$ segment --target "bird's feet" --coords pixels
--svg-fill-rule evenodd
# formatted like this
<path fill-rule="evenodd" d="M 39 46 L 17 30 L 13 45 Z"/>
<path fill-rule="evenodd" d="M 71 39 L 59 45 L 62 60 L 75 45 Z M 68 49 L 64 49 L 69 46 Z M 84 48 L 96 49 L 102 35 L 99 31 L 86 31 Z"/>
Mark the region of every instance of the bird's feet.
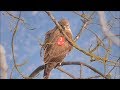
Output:
<path fill-rule="evenodd" d="M 56 68 L 61 66 L 61 63 L 59 63 L 54 67 Z"/>

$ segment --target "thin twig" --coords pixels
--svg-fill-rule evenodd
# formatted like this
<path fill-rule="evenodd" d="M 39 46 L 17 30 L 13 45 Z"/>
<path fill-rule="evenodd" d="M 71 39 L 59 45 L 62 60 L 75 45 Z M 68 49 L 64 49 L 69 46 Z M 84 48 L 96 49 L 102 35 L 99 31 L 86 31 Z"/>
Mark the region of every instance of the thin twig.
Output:
<path fill-rule="evenodd" d="M 115 66 L 106 74 L 109 75 L 116 66 Z M 117 62 L 120 60 L 120 56 L 119 59 L 118 58 Z M 115 65 L 116 65 L 116 64 L 115 63 Z"/>
<path fill-rule="evenodd" d="M 88 20 L 87 22 L 85 22 L 82 26 L 81 30 L 80 31 L 76 36 L 74 39 L 75 43 L 80 37 L 80 36 L 87 26 L 89 22 Z"/>
<path fill-rule="evenodd" d="M 94 13 L 94 12 L 90 15 L 91 16 L 86 18 L 86 16 L 84 14 L 80 15 L 80 14 L 74 11 L 72 11 L 86 20 L 83 21 L 85 21 L 82 26 L 82 28 L 81 28 L 79 33 L 78 33 L 74 39 L 75 43 L 80 37 L 80 36 L 85 29 L 86 29 L 89 24 L 89 23 L 91 20 L 91 18 Z"/>
<path fill-rule="evenodd" d="M 80 79 L 82 79 L 82 64 L 80 64 Z"/>
<path fill-rule="evenodd" d="M 57 67 L 57 69 L 69 76 L 74 79 L 76 79 L 73 75 L 67 72 L 61 68 L 59 67 Z"/>
<path fill-rule="evenodd" d="M 12 77 L 13 71 L 15 67 L 13 67 L 10 74 L 10 79 L 12 79 Z"/>
<path fill-rule="evenodd" d="M 7 14 L 14 18 L 22 21 L 23 23 L 24 21 L 24 20 L 20 18 L 15 16 L 7 11 L 6 12 Z"/>
<path fill-rule="evenodd" d="M 102 76 L 99 75 L 97 75 L 95 76 L 90 77 L 84 79 L 87 79 L 98 78 Z"/>
<path fill-rule="evenodd" d="M 60 65 L 81 65 L 81 64 L 87 67 L 93 71 L 97 73 L 106 79 L 108 79 L 105 75 L 100 72 L 91 66 L 82 62 L 65 62 Z"/>
<path fill-rule="evenodd" d="M 35 28 L 29 28 L 30 25 L 27 23 L 25 23 L 24 19 L 22 19 L 12 14 L 7 11 L 5 12 L 12 17 L 12 18 L 17 19 L 21 21 L 22 21 L 22 22 L 26 29 L 33 30 L 37 29 Z"/>
<path fill-rule="evenodd" d="M 34 77 L 40 72 L 43 70 L 45 65 L 41 65 L 43 66 L 40 66 L 31 73 L 29 77 L 33 78 Z"/>
<path fill-rule="evenodd" d="M 95 47 L 89 52 L 91 53 L 95 51 L 97 48 L 98 50 L 98 48 L 102 43 L 102 46 L 107 52 L 108 50 L 105 46 L 103 42 L 103 40 L 106 38 L 104 38 L 101 40 L 95 32 L 89 29 L 86 30 L 90 31 L 93 35 L 94 34 L 98 40 L 98 45 L 97 43 L 96 47 Z"/>
<path fill-rule="evenodd" d="M 16 33 L 18 29 L 17 30 L 18 26 L 20 20 L 19 18 L 14 29 L 13 35 L 12 36 L 12 40 L 11 44 L 12 48 L 12 54 L 14 62 L 14 66 L 20 75 L 24 78 L 25 78 L 23 74 L 21 73 L 17 67 L 15 56 L 14 51 L 14 40 Z M 20 19 L 21 14 L 21 10 L 19 16 Z"/>

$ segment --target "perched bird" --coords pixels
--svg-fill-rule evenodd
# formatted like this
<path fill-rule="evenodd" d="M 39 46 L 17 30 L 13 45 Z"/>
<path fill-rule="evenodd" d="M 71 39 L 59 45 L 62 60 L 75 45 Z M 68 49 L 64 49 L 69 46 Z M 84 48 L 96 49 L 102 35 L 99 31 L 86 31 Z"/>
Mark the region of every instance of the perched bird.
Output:
<path fill-rule="evenodd" d="M 72 46 L 67 40 L 63 34 L 61 33 L 60 32 L 57 26 L 55 26 L 55 28 L 47 32 L 46 35 L 44 45 L 44 61 L 45 65 L 44 74 L 44 79 L 48 79 L 50 75 L 51 70 L 54 68 L 55 68 L 63 62 L 63 60 L 68 53 L 72 50 Z M 62 26 L 67 36 L 71 39 L 72 39 L 72 33 L 70 27 L 69 21 L 66 19 L 61 19 L 58 23 Z"/>

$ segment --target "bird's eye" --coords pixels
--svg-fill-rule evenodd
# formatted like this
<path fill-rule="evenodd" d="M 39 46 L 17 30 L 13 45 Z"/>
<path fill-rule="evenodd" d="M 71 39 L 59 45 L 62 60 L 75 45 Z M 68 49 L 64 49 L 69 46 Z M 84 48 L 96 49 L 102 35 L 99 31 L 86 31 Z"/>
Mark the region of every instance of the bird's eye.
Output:
<path fill-rule="evenodd" d="M 65 29 L 65 26 L 61 25 L 62 28 Z"/>

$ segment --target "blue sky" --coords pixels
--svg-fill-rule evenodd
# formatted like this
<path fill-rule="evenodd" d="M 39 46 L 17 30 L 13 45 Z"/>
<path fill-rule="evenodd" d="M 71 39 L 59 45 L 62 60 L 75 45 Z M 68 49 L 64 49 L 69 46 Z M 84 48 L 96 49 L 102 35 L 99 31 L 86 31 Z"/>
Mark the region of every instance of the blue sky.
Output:
<path fill-rule="evenodd" d="M 30 73 L 40 65 L 44 64 L 43 61 L 43 57 L 40 57 L 40 49 L 38 41 L 39 39 L 41 43 L 44 42 L 45 33 L 49 30 L 53 29 L 55 25 L 50 18 L 45 12 L 41 11 L 22 11 L 21 17 L 24 19 L 27 24 L 29 24 L 29 28 L 36 28 L 33 30 L 29 30 L 29 29 L 24 27 L 24 26 L 20 21 L 19 24 L 18 31 L 17 31 L 14 43 L 14 46 L 17 63 L 20 64 L 24 62 L 25 61 L 27 61 L 27 63 L 23 66 L 20 67 L 20 69 L 24 75 L 30 75 Z M 8 75 L 9 73 L 8 78 L 9 78 L 10 73 L 13 66 L 13 60 L 11 50 L 11 45 L 12 35 L 13 31 L 10 31 L 14 29 L 16 22 L 16 20 L 12 18 L 5 12 L 1 11 L 0 14 L 0 42 L 4 47 L 6 51 L 6 55 L 8 66 L 9 64 Z M 64 18 L 68 19 L 71 25 L 71 29 L 73 33 L 73 36 L 74 38 L 79 31 L 82 25 L 81 18 L 81 17 L 70 11 L 54 11 L 52 12 L 56 19 L 59 20 L 62 18 Z M 104 65 L 99 62 L 90 62 L 90 58 L 82 53 L 75 49 L 73 49 L 69 55 L 65 58 L 65 61 L 81 61 L 86 63 L 94 67 L 103 73 L 104 69 L 103 66 Z M 96 38 L 90 31 L 86 30 L 87 31 L 83 32 L 80 38 L 77 42 L 78 45 L 82 48 L 87 51 L 91 44 L 93 44 L 94 47 L 96 44 Z M 99 24 L 99 18 L 97 14 L 97 12 L 93 17 L 93 24 L 89 24 L 88 28 L 93 31 L 101 38 L 104 36 L 101 30 L 101 28 Z M 75 66 L 73 65 L 71 66 L 63 66 L 64 69 L 77 77 L 79 77 L 79 70 L 80 70 L 79 66 Z M 55 70 L 52 71 L 51 78 L 70 78 L 70 77 L 59 71 L 55 69 Z M 88 68 L 83 68 L 83 78 L 88 77 L 96 74 Z M 120 47 L 117 46 L 113 44 L 112 47 L 112 51 L 111 53 L 116 56 L 120 57 L 119 50 L 120 52 Z M 120 28 L 113 28 L 112 32 L 116 34 L 120 34 Z M 107 11 L 106 16 L 107 20 L 113 19 L 114 20 L 113 16 L 108 12 Z M 21 78 L 15 69 L 13 73 L 13 78 Z M 105 50 L 104 52 L 103 48 L 100 48 L 99 51 L 100 56 L 104 56 Z M 10 11 L 10 13 L 16 16 L 18 16 L 20 12 L 16 11 Z M 115 17 L 119 17 L 120 19 L 120 12 L 112 12 Z M 118 27 L 120 27 L 118 23 L 120 22 L 116 21 L 114 21 L 114 24 L 112 21 L 112 25 Z M 116 60 L 117 58 L 110 56 L 109 60 Z M 43 74 L 42 73 L 36 78 L 42 78 Z M 91 13 L 90 11 L 88 12 L 86 11 L 87 14 Z"/>

